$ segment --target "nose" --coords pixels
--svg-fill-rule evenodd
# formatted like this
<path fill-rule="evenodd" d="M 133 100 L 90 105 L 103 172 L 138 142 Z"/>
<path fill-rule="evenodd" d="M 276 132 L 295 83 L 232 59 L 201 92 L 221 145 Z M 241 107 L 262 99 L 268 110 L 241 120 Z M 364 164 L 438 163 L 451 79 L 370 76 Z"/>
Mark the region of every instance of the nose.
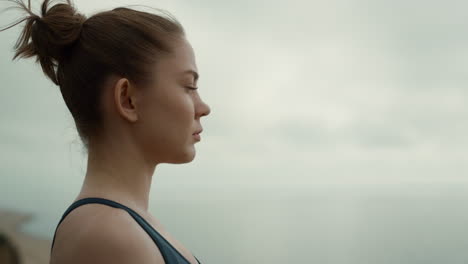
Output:
<path fill-rule="evenodd" d="M 200 117 L 209 115 L 211 113 L 211 109 L 208 104 L 207 105 L 204 101 L 200 100 L 200 103 L 197 110 L 197 117 Z"/>

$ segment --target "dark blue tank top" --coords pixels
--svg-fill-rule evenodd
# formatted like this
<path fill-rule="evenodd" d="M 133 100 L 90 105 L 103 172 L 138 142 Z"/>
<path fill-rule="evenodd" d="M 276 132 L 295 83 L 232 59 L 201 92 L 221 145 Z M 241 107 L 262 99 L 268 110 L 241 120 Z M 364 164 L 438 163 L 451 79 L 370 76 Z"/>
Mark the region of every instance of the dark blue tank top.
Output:
<path fill-rule="evenodd" d="M 161 253 L 166 264 L 190 264 L 190 262 L 179 252 L 161 235 L 142 217 L 140 215 L 130 208 L 114 201 L 102 198 L 96 198 L 93 197 L 89 198 L 84 198 L 76 201 L 66 210 L 58 224 L 55 231 L 52 243 L 51 250 L 51 254 L 54 245 L 56 233 L 59 225 L 70 212 L 76 208 L 82 205 L 92 203 L 97 203 L 107 205 L 115 208 L 119 208 L 124 210 L 128 212 L 141 227 L 145 230 L 155 243 L 159 249 Z M 195 257 L 198 263 L 200 263 L 198 259 Z"/>

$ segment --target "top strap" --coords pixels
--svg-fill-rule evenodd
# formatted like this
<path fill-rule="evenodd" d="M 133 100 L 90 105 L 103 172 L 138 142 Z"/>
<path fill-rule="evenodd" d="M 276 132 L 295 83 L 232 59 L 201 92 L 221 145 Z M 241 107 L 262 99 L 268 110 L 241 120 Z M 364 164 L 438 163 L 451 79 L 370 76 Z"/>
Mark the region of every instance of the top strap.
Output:
<path fill-rule="evenodd" d="M 94 203 L 104 204 L 112 207 L 122 209 L 128 212 L 137 222 L 148 234 L 152 239 L 156 245 L 159 249 L 164 259 L 167 264 L 173 263 L 182 264 L 189 264 L 190 262 L 178 251 L 161 235 L 142 217 L 132 209 L 124 205 L 114 201 L 103 198 L 93 197 L 84 198 L 74 202 L 65 212 L 59 222 L 56 228 L 53 239 L 51 249 L 51 254 L 53 248 L 58 227 L 69 213 L 78 207 L 85 204 Z M 182 262 L 178 261 L 182 258 Z M 197 262 L 200 263 L 198 259 L 197 258 Z"/>
<path fill-rule="evenodd" d="M 54 233 L 54 235 L 51 248 L 51 252 L 52 252 L 58 227 L 63 221 L 68 214 L 76 208 L 83 205 L 91 203 L 95 203 L 104 204 L 112 207 L 117 208 L 123 209 L 127 211 L 133 210 L 121 204 L 114 201 L 102 198 L 91 197 L 89 198 L 84 198 L 79 200 L 75 202 L 71 205 L 68 208 L 64 213 L 59 222 Z"/>

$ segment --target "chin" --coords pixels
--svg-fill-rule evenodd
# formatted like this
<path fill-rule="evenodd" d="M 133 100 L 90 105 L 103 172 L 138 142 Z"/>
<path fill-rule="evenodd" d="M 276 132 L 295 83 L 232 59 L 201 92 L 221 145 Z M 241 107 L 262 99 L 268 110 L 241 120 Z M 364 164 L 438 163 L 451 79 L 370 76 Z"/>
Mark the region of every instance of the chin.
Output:
<path fill-rule="evenodd" d="M 194 160 L 195 156 L 195 151 L 193 148 L 192 150 L 188 150 L 183 153 L 181 153 L 178 155 L 177 155 L 171 159 L 166 163 L 177 164 L 181 164 L 188 163 Z"/>

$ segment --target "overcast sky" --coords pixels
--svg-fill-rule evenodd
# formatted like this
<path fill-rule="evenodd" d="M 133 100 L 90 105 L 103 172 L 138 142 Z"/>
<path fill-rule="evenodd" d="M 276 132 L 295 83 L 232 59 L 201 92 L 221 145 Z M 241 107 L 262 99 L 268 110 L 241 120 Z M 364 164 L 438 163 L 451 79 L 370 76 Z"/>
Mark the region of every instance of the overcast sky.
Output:
<path fill-rule="evenodd" d="M 94 12 L 131 4 L 141 4 L 168 10 L 182 23 L 195 50 L 200 75 L 199 92 L 212 109 L 211 115 L 201 120 L 204 130 L 201 142 L 197 143 L 197 158 L 190 164 L 157 166 L 154 184 L 169 189 L 184 186 L 237 186 L 256 188 L 287 185 L 293 188 L 307 188 L 322 183 L 383 184 L 415 182 L 428 183 L 468 183 L 468 160 L 466 155 L 468 128 L 467 88 L 468 84 L 468 1 L 401 0 L 389 1 L 362 0 L 292 1 L 269 0 L 205 1 L 151 1 L 133 0 L 108 1 L 74 0 L 77 9 L 88 16 Z M 12 192 L 22 184 L 37 186 L 45 182 L 58 184 L 47 188 L 52 192 L 60 192 L 62 185 L 68 185 L 77 192 L 84 174 L 84 157 L 80 152 L 80 143 L 69 113 L 57 87 L 47 80 L 33 60 L 12 61 L 14 40 L 18 37 L 20 26 L 0 34 L 1 89 L 2 93 L 0 136 L 0 172 Z M 18 17 L 12 12 L 0 14 L 0 25 L 6 25 Z"/>

